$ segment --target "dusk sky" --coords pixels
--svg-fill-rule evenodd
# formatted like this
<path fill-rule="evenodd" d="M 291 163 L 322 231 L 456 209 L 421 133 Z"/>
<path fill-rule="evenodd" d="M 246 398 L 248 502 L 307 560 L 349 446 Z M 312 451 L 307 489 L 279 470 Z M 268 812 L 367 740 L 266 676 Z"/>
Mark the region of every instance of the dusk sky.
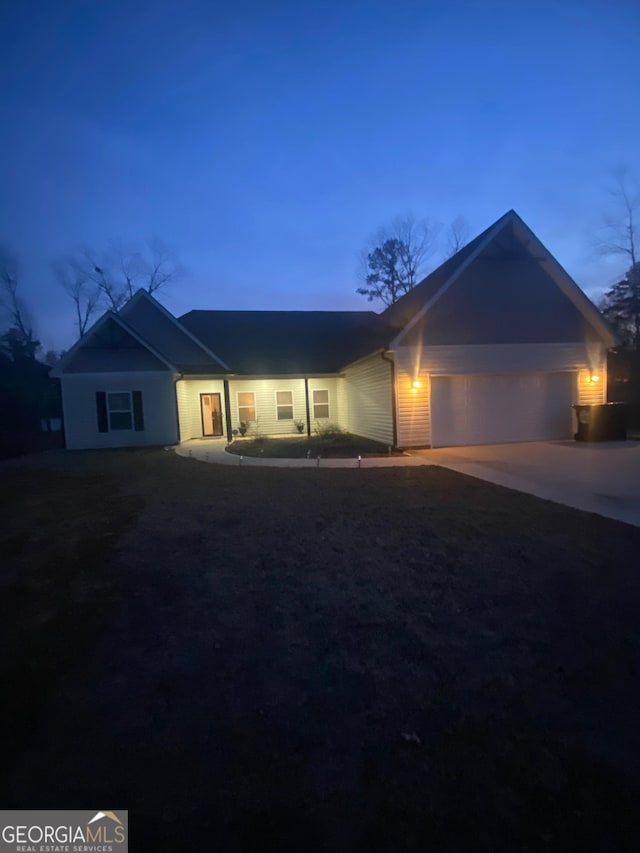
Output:
<path fill-rule="evenodd" d="M 117 238 L 126 244 L 156 235 L 172 247 L 187 270 L 187 278 L 162 294 L 161 301 L 176 315 L 194 308 L 379 309 L 355 293 L 358 254 L 370 233 L 408 211 L 447 224 L 459 214 L 468 219 L 472 237 L 513 207 L 592 298 L 626 269 L 623 259 L 603 260 L 593 248 L 595 230 L 612 203 L 608 190 L 619 165 L 640 180 L 640 116 L 639 103 L 640 5 L 636 0 L 521 2 L 247 2 L 237 3 L 97 0 L 7 0 L 0 29 L 2 132 L 0 171 L 0 242 L 20 257 L 22 296 L 31 308 L 43 349 L 68 347 L 74 338 L 71 304 L 55 282 L 51 262 L 86 245 L 101 251 Z"/>

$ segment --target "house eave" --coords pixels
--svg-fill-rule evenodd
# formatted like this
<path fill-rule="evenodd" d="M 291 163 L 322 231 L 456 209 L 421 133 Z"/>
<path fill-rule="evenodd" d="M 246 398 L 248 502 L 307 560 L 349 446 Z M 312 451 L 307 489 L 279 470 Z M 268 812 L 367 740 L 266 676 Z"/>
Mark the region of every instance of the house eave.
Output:
<path fill-rule="evenodd" d="M 393 347 L 380 347 L 369 352 L 365 355 L 344 365 L 340 370 L 341 373 L 350 368 L 357 365 L 366 360 L 381 353 L 393 352 Z"/>

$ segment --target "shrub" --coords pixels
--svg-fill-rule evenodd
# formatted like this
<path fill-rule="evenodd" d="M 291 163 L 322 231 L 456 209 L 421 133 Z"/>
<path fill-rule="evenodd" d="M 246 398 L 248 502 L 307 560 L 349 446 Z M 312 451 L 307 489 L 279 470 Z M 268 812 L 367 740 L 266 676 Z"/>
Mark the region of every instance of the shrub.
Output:
<path fill-rule="evenodd" d="M 344 431 L 337 425 L 332 423 L 321 423 L 317 421 L 313 430 L 320 439 L 334 439 L 337 437 L 344 435 Z"/>

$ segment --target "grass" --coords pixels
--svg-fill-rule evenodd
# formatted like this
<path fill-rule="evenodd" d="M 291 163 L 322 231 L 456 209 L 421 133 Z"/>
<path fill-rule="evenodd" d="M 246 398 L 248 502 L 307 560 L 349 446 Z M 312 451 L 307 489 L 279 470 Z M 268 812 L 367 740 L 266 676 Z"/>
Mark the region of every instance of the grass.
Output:
<path fill-rule="evenodd" d="M 11 687 L 4 692 L 4 730 L 13 732 L 3 751 L 5 762 L 19 754 L 29 733 L 47 710 L 42 698 L 54 694 L 63 680 L 82 662 L 85 651 L 96 643 L 102 631 L 108 626 L 119 601 L 121 586 L 109 573 L 115 545 L 141 505 L 140 499 L 130 497 L 124 499 L 107 477 L 90 475 L 76 476 L 50 471 L 13 471 L 3 474 L 3 488 L 0 492 L 0 513 L 4 521 L 0 538 L 0 552 L 3 556 L 0 582 L 4 607 L 8 609 L 1 623 L 2 648 L 12 650 L 2 661 L 2 683 Z"/>
<path fill-rule="evenodd" d="M 636 795 L 640 781 L 638 597 L 640 582 L 633 557 L 640 547 L 640 530 L 435 468 L 339 470 L 242 469 L 205 465 L 161 451 L 56 454 L 2 470 L 2 648 L 2 728 L 6 742 L 0 781 L 3 807 L 74 807 L 107 800 L 129 810 L 145 849 L 210 849 L 299 851 L 441 851 L 636 850 L 640 841 Z"/>
<path fill-rule="evenodd" d="M 227 447 L 228 452 L 245 456 L 273 458 L 351 458 L 389 455 L 389 447 L 379 442 L 346 433 L 336 433 L 331 435 L 296 436 L 243 438 L 237 439 Z M 391 455 L 397 455 L 401 452 L 391 448 Z"/>

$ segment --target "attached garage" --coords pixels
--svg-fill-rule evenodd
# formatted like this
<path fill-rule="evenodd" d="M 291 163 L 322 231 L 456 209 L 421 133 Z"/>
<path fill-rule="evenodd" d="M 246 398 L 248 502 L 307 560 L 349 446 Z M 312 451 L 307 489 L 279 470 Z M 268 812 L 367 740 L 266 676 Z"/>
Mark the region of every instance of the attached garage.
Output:
<path fill-rule="evenodd" d="M 535 373 L 496 375 L 452 375 L 432 376 L 430 392 L 431 410 L 431 446 L 438 447 L 566 439 L 572 437 L 573 415 L 571 407 L 577 396 L 577 374 L 573 372 Z"/>

